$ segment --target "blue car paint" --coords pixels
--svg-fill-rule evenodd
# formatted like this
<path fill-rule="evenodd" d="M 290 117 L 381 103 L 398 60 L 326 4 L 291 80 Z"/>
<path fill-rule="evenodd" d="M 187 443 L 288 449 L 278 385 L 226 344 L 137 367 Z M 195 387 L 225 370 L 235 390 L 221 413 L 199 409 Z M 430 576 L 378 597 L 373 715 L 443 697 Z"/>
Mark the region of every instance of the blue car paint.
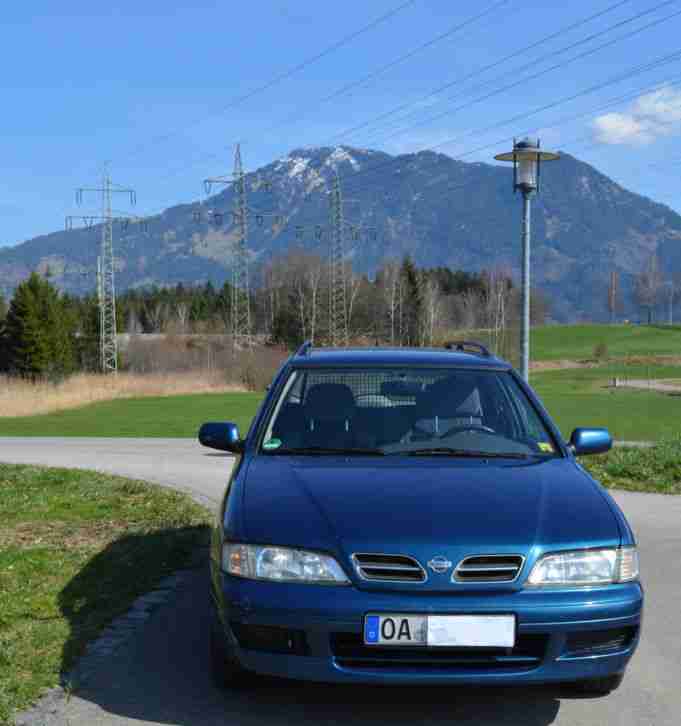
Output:
<path fill-rule="evenodd" d="M 622 672 L 638 645 L 639 634 L 623 649 L 605 654 L 573 657 L 564 653 L 568 633 L 641 625 L 644 593 L 639 582 L 588 588 L 528 588 L 524 583 L 534 563 L 544 552 L 635 544 L 634 536 L 622 512 L 608 493 L 579 464 L 532 390 L 502 361 L 464 354 L 403 351 L 353 351 L 294 357 L 279 371 L 249 430 L 242 456 L 238 457 L 214 528 L 211 552 L 211 598 L 227 650 L 245 667 L 258 673 L 317 681 L 351 682 L 440 683 L 448 682 L 522 684 L 595 678 Z M 515 377 L 553 435 L 561 457 L 542 461 L 448 459 L 432 457 L 329 457 L 287 456 L 258 453 L 263 426 L 291 368 L 366 365 L 413 365 L 499 369 Z M 540 665 L 527 671 L 514 668 L 437 670 L 402 668 L 381 669 L 340 667 L 330 648 L 330 633 L 362 633 L 365 614 L 372 612 L 435 613 L 443 614 L 514 613 L 519 633 L 542 633 L 548 637 L 548 648 Z M 437 553 L 457 563 L 465 555 L 483 552 L 522 554 L 525 559 L 521 573 L 512 583 L 465 584 L 452 582 L 450 576 L 430 573 L 426 584 L 371 582 L 360 580 L 349 559 L 357 551 L 409 553 L 423 563 Z M 251 581 L 227 575 L 221 569 L 221 550 L 224 540 L 295 546 L 335 555 L 351 582 L 345 587 Z M 242 649 L 229 624 L 235 622 L 302 629 L 307 633 L 310 651 L 307 655 L 286 655 Z M 386 515 L 386 500 L 392 503 Z"/>

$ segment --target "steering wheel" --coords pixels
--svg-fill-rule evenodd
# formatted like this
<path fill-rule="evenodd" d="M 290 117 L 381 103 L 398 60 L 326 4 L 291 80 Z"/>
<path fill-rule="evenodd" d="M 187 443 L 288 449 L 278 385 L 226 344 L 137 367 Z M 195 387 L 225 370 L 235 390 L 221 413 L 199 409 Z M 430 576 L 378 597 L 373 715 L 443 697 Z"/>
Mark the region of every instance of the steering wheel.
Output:
<path fill-rule="evenodd" d="M 451 428 L 438 438 L 443 439 L 460 432 L 469 431 L 477 431 L 481 433 L 496 435 L 497 432 L 493 429 L 487 426 L 480 424 L 467 424 L 463 425 L 457 425 Z"/>

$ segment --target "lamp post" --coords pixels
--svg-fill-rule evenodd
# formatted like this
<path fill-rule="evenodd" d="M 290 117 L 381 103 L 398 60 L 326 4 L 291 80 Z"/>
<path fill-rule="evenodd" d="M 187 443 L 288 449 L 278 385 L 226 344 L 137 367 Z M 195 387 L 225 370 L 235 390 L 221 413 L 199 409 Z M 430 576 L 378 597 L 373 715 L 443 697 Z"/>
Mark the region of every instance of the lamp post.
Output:
<path fill-rule="evenodd" d="M 520 339 L 521 349 L 521 375 L 525 381 L 529 381 L 529 346 L 530 324 L 530 215 L 531 209 L 530 200 L 532 195 L 539 190 L 540 162 L 555 160 L 559 158 L 558 154 L 541 150 L 538 139 L 525 138 L 519 141 L 514 141 L 513 150 L 495 156 L 495 160 L 513 162 L 513 177 L 514 191 L 521 191 L 523 196 L 522 239 L 522 296 L 521 335 Z"/>

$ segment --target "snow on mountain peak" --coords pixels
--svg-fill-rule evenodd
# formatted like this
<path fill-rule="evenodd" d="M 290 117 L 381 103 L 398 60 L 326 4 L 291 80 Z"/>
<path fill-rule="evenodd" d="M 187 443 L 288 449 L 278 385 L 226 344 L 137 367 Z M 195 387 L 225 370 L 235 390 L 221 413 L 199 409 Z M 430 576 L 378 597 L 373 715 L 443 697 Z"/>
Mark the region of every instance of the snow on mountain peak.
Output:
<path fill-rule="evenodd" d="M 290 166 L 288 172 L 288 176 L 292 178 L 300 176 L 305 172 L 310 162 L 310 159 L 297 156 L 293 157 L 289 157 L 287 161 Z"/>
<path fill-rule="evenodd" d="M 329 156 L 324 164 L 327 166 L 336 165 L 344 161 L 350 162 L 354 170 L 358 170 L 360 166 L 359 162 L 344 148 L 341 146 L 337 146 Z"/>

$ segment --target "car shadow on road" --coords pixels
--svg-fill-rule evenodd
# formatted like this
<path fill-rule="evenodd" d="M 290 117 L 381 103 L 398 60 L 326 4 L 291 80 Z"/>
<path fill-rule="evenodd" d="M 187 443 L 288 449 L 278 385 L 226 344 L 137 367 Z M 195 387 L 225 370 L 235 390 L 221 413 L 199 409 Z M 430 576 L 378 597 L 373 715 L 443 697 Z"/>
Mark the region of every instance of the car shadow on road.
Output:
<path fill-rule="evenodd" d="M 264 723 L 350 723 L 357 726 L 432 724 L 475 724 L 479 726 L 506 725 L 521 726 L 546 726 L 555 722 L 561 704 L 555 693 L 540 687 L 519 689 L 484 687 L 475 688 L 455 687 L 372 687 L 362 686 L 294 685 L 282 684 L 265 686 L 252 693 L 239 695 L 240 709 L 239 723 L 248 726 Z M 232 707 L 232 699 L 228 693 L 224 696 L 226 705 Z"/>
<path fill-rule="evenodd" d="M 118 724 L 125 718 L 156 724 L 189 724 L 196 726 L 219 724 L 243 726 L 348 723 L 361 726 L 428 724 L 462 724 L 518 726 L 545 726 L 555 722 L 560 706 L 560 693 L 556 688 L 378 687 L 314 684 L 264 678 L 254 689 L 246 691 L 224 690 L 215 687 L 211 678 L 208 655 L 209 618 L 207 569 L 204 564 L 193 571 L 174 594 L 145 622 L 140 623 L 127 641 L 108 657 L 89 662 L 88 676 L 77 683 L 66 705 L 65 721 L 75 726 L 96 720 L 99 725 Z M 69 585 L 69 597 L 72 602 L 82 596 L 97 598 L 97 594 L 88 588 L 84 590 Z M 79 609 L 87 608 L 89 604 L 81 599 Z M 81 574 L 76 579 L 89 580 Z"/>
<path fill-rule="evenodd" d="M 171 575 L 180 567 L 194 567 L 205 564 L 210 529 L 205 523 L 196 525 L 161 528 L 149 532 L 124 534 L 110 541 L 79 570 L 59 593 L 58 602 L 62 614 L 69 624 L 69 636 L 62 648 L 61 672 L 63 680 L 68 681 L 74 664 L 83 654 L 86 645 L 97 638 L 98 652 L 103 654 L 153 612 L 162 600 L 161 593 L 149 598 L 148 594 L 161 586 L 165 577 Z M 101 629 L 113 622 L 118 632 L 102 637 Z"/>

